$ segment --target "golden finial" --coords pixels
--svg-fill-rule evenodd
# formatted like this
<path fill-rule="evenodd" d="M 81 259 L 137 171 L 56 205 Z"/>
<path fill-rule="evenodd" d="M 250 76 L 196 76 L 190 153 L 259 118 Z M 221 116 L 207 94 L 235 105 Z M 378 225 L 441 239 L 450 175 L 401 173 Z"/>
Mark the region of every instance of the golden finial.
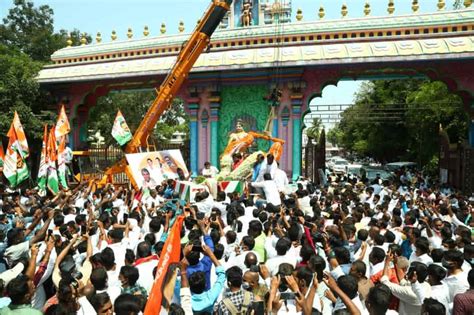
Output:
<path fill-rule="evenodd" d="M 178 29 L 180 33 L 184 32 L 185 28 L 184 26 L 184 22 L 181 20 L 179 23 Z"/>
<path fill-rule="evenodd" d="M 148 26 L 144 26 L 144 29 L 143 34 L 146 38 L 149 34 L 149 30 Z"/>
<path fill-rule="evenodd" d="M 471 0 L 464 0 L 464 6 L 467 8 L 469 8 L 472 4 L 473 1 Z"/>
<path fill-rule="evenodd" d="M 394 11 L 395 11 L 395 7 L 394 0 L 389 0 L 387 11 L 388 11 L 389 15 L 393 15 Z"/>
<path fill-rule="evenodd" d="M 369 16 L 371 12 L 371 7 L 369 1 L 366 1 L 366 2 L 364 6 L 364 12 L 365 16 Z"/>
<path fill-rule="evenodd" d="M 133 33 L 132 28 L 128 28 L 127 35 L 128 39 L 131 39 L 133 37 Z"/>
<path fill-rule="evenodd" d="M 320 6 L 319 12 L 318 15 L 320 19 L 323 19 L 325 16 L 325 10 L 323 6 Z"/>
<path fill-rule="evenodd" d="M 302 21 L 303 17 L 303 14 L 302 9 L 298 8 L 297 11 L 296 18 L 298 22 Z"/>
<path fill-rule="evenodd" d="M 346 17 L 348 13 L 348 9 L 346 4 L 344 3 L 341 8 L 341 12 L 342 18 L 345 18 Z"/>
<path fill-rule="evenodd" d="M 115 41 L 117 39 L 117 35 L 115 30 L 113 30 L 111 36 L 112 41 Z"/>
<path fill-rule="evenodd" d="M 412 9 L 413 13 L 417 13 L 419 9 L 419 7 L 418 0 L 413 0 L 412 5 Z"/>
<path fill-rule="evenodd" d="M 82 33 L 81 40 L 80 38 L 81 46 L 86 45 L 87 41 L 86 37 L 86 33 Z"/>
<path fill-rule="evenodd" d="M 438 11 L 443 11 L 445 9 L 445 5 L 446 5 L 444 0 L 438 0 L 438 5 L 437 3 Z"/>
<path fill-rule="evenodd" d="M 201 21 L 201 19 L 198 19 L 197 21 L 197 25 L 199 25 Z"/>
<path fill-rule="evenodd" d="M 101 37 L 101 33 L 99 31 L 96 35 L 96 43 L 101 43 L 102 39 Z"/>
<path fill-rule="evenodd" d="M 67 43 L 67 47 L 71 47 L 73 42 L 72 39 L 71 33 L 68 33 L 68 37 L 66 43 Z"/>
<path fill-rule="evenodd" d="M 166 27 L 165 23 L 162 23 L 161 26 L 160 30 L 161 34 L 165 34 L 166 32 Z"/>

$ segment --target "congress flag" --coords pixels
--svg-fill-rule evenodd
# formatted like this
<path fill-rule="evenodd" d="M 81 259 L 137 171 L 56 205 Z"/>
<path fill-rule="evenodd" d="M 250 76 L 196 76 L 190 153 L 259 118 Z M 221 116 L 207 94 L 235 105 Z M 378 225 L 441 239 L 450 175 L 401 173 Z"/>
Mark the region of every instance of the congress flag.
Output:
<path fill-rule="evenodd" d="M 66 161 L 65 157 L 66 151 L 65 152 L 66 146 L 66 136 L 61 136 L 59 140 L 58 154 L 57 157 L 57 164 L 58 166 L 57 171 L 59 182 L 63 188 L 67 188 L 66 167 Z"/>
<path fill-rule="evenodd" d="M 48 129 L 46 124 L 44 127 L 44 132 L 42 144 L 42 148 L 40 160 L 40 164 L 38 174 L 38 182 L 39 192 L 42 196 L 46 195 L 46 186 L 47 176 L 48 166 L 47 153 L 48 133 Z"/>
<path fill-rule="evenodd" d="M 47 147 L 47 158 L 48 164 L 47 162 L 48 167 L 47 176 L 47 187 L 52 193 L 56 194 L 59 192 L 59 188 L 57 170 L 56 164 L 57 160 L 57 150 L 56 143 L 55 130 L 54 126 L 50 129 Z"/>
<path fill-rule="evenodd" d="M 162 306 L 164 286 L 169 267 L 173 264 L 179 262 L 181 249 L 180 238 L 182 223 L 184 219 L 184 216 L 178 216 L 164 245 L 158 264 L 155 280 L 152 288 L 145 308 L 144 315 L 155 315 L 159 314 Z"/>
<path fill-rule="evenodd" d="M 4 168 L 3 167 L 4 165 L 5 155 L 3 147 L 3 144 L 1 140 L 0 143 L 0 167 Z"/>
<path fill-rule="evenodd" d="M 7 135 L 9 137 L 9 141 L 5 157 L 4 174 L 13 188 L 29 177 L 28 169 L 25 161 L 29 154 L 29 150 L 24 131 L 16 111 L 15 112 L 14 117 Z"/>
<path fill-rule="evenodd" d="M 118 142 L 120 146 L 122 146 L 132 139 L 132 134 L 120 110 L 119 110 L 114 121 L 113 127 L 111 133 L 114 139 Z"/>
<path fill-rule="evenodd" d="M 56 125 L 55 132 L 55 137 L 58 139 L 63 136 L 67 135 L 70 131 L 70 125 L 65 110 L 64 105 L 63 105 L 60 110 L 60 111 Z"/>
<path fill-rule="evenodd" d="M 9 133 L 6 135 L 10 137 L 10 132 L 15 132 L 16 142 L 14 145 L 17 147 L 18 153 L 19 154 L 20 154 L 23 159 L 26 159 L 29 155 L 29 149 L 25 133 L 21 123 L 17 112 L 15 110 L 14 117 Z"/>

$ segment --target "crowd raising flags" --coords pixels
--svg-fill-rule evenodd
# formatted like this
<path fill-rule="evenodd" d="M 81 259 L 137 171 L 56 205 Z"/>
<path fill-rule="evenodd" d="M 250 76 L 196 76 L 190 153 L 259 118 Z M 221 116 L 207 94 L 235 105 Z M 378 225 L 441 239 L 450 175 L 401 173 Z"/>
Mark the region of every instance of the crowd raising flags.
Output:
<path fill-rule="evenodd" d="M 38 171 L 38 186 L 40 194 L 45 195 L 48 190 L 56 194 L 59 190 L 59 185 L 67 189 L 66 161 L 65 156 L 67 135 L 70 131 L 70 125 L 63 105 L 60 111 L 56 126 L 52 126 L 48 132 L 48 125 L 44 125 L 44 130 L 39 170 Z M 18 187 L 22 182 L 30 177 L 26 161 L 29 156 L 29 149 L 25 133 L 21 123 L 17 112 L 15 111 L 13 120 L 7 135 L 9 139 L 8 145 L 4 153 L 3 146 L 0 141 L 0 167 L 3 167 L 3 172 L 11 187 Z"/>

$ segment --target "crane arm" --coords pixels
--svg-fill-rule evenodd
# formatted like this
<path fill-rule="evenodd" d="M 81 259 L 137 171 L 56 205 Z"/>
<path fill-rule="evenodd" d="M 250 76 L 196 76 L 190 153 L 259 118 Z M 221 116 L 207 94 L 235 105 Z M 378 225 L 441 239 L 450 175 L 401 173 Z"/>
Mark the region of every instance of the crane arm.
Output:
<path fill-rule="evenodd" d="M 232 0 L 213 0 L 191 36 L 180 52 L 172 69 L 159 88 L 157 97 L 153 102 L 136 131 L 133 138 L 127 145 L 125 149 L 125 153 L 131 153 L 138 152 L 138 148 L 144 146 L 149 135 L 154 128 L 159 118 L 166 109 L 168 109 L 178 91 L 198 58 L 209 43 L 211 36 L 229 10 Z"/>
<path fill-rule="evenodd" d="M 140 147 L 145 146 L 147 139 L 153 130 L 158 120 L 164 111 L 168 109 L 173 100 L 193 66 L 203 51 L 209 44 L 210 38 L 230 8 L 233 0 L 213 0 L 193 32 L 190 39 L 184 45 L 180 52 L 172 69 L 163 82 L 158 90 L 157 95 L 134 134 L 133 138 L 129 141 L 124 150 L 126 154 L 138 152 Z M 125 171 L 129 177 L 133 185 L 137 187 L 131 176 L 130 169 L 125 160 L 123 159 L 105 171 L 104 180 L 110 179 L 111 175 Z"/>

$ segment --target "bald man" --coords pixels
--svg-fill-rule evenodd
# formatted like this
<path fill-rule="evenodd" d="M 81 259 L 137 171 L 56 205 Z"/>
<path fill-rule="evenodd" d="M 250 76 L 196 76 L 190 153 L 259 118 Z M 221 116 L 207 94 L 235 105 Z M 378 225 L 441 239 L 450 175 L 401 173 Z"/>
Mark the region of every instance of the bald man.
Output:
<path fill-rule="evenodd" d="M 252 292 L 254 296 L 255 301 L 264 301 L 264 298 L 266 294 L 269 290 L 265 284 L 260 284 L 259 281 L 259 274 L 256 272 L 251 271 L 247 271 L 244 273 L 243 280 L 243 288 L 248 290 Z"/>
<path fill-rule="evenodd" d="M 252 267 L 250 266 L 256 266 L 258 262 L 258 259 L 255 253 L 254 252 L 250 252 L 246 254 L 244 262 L 246 268 L 249 269 Z"/>

